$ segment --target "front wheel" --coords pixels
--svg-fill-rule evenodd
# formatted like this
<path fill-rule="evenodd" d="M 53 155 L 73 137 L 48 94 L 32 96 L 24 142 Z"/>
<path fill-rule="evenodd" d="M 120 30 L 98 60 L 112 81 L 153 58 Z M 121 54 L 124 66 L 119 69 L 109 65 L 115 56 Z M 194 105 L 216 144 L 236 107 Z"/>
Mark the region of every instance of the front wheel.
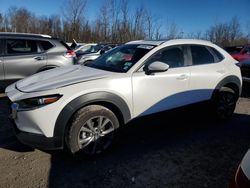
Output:
<path fill-rule="evenodd" d="M 214 106 L 215 114 L 218 119 L 225 120 L 229 119 L 233 114 L 235 109 L 237 100 L 238 98 L 234 91 L 230 88 L 226 87 L 222 87 L 217 94 L 214 100 Z"/>
<path fill-rule="evenodd" d="M 111 145 L 115 135 L 115 131 L 119 126 L 119 122 L 117 118 L 113 112 L 107 108 L 99 105 L 91 105 L 83 108 L 78 111 L 73 117 L 72 122 L 67 135 L 66 140 L 67 145 L 71 153 L 81 152 L 88 155 L 94 155 L 102 153 L 104 151 Z"/>

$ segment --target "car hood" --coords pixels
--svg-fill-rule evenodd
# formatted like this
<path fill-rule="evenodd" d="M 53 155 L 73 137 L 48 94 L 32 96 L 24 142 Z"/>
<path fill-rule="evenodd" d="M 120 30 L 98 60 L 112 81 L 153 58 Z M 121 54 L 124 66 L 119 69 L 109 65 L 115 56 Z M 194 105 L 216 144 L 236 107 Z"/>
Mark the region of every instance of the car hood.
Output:
<path fill-rule="evenodd" d="M 58 88 L 70 85 L 77 83 L 93 80 L 99 79 L 107 77 L 112 73 L 110 72 L 92 68 L 84 66 L 76 65 L 61 68 L 57 68 L 36 74 L 19 81 L 16 84 L 16 88 L 21 91 L 24 92 L 29 92 L 44 91 Z"/>

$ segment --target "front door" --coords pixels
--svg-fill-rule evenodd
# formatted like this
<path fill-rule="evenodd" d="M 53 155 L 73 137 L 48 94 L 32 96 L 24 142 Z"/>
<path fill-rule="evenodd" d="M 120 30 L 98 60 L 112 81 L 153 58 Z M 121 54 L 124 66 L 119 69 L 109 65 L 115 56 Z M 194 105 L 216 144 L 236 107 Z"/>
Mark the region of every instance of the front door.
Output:
<path fill-rule="evenodd" d="M 168 48 L 164 49 L 157 52 L 146 62 L 144 66 L 146 66 L 156 61 L 160 61 L 165 63 L 169 65 L 169 69 L 164 72 L 155 73 L 150 75 L 146 75 L 142 68 L 138 71 L 134 73 L 132 77 L 134 117 L 141 116 L 154 113 L 181 106 L 190 103 L 188 95 L 190 71 L 188 66 L 186 66 L 186 59 L 184 53 L 184 49 L 181 45 Z"/>

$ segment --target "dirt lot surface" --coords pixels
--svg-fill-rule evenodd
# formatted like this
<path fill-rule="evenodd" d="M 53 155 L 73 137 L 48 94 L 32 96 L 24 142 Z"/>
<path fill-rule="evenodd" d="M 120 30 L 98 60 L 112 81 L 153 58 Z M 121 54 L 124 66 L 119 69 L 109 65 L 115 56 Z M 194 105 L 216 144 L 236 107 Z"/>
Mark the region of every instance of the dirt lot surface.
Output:
<path fill-rule="evenodd" d="M 89 159 L 77 157 L 73 157 L 63 152 L 45 152 L 33 149 L 23 145 L 16 140 L 7 117 L 8 111 L 7 98 L 0 98 L 0 188 L 15 187 L 103 187 L 145 187 L 196 188 L 202 187 L 221 188 L 228 187 L 228 184 L 236 168 L 244 154 L 250 146 L 250 87 L 246 87 L 241 98 L 238 102 L 236 111 L 232 119 L 227 122 L 219 122 L 212 119 L 205 113 L 205 107 L 193 107 L 164 113 L 134 121 L 121 130 L 119 137 L 111 149 L 106 153 L 94 159 Z"/>

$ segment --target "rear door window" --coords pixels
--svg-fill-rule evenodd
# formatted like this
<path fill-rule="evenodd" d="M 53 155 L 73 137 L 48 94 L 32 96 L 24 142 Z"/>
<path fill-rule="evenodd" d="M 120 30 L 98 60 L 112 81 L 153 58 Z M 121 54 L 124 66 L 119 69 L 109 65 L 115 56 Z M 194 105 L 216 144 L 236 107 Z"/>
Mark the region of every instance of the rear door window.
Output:
<path fill-rule="evenodd" d="M 199 65 L 215 63 L 216 62 L 214 57 L 205 46 L 197 45 L 192 45 L 194 46 L 190 46 L 192 57 L 192 61 L 193 65 Z"/>
<path fill-rule="evenodd" d="M 17 39 L 8 39 L 6 40 L 7 54 L 11 55 L 14 54 L 27 54 L 38 53 L 38 51 L 37 42 L 35 40 Z"/>

